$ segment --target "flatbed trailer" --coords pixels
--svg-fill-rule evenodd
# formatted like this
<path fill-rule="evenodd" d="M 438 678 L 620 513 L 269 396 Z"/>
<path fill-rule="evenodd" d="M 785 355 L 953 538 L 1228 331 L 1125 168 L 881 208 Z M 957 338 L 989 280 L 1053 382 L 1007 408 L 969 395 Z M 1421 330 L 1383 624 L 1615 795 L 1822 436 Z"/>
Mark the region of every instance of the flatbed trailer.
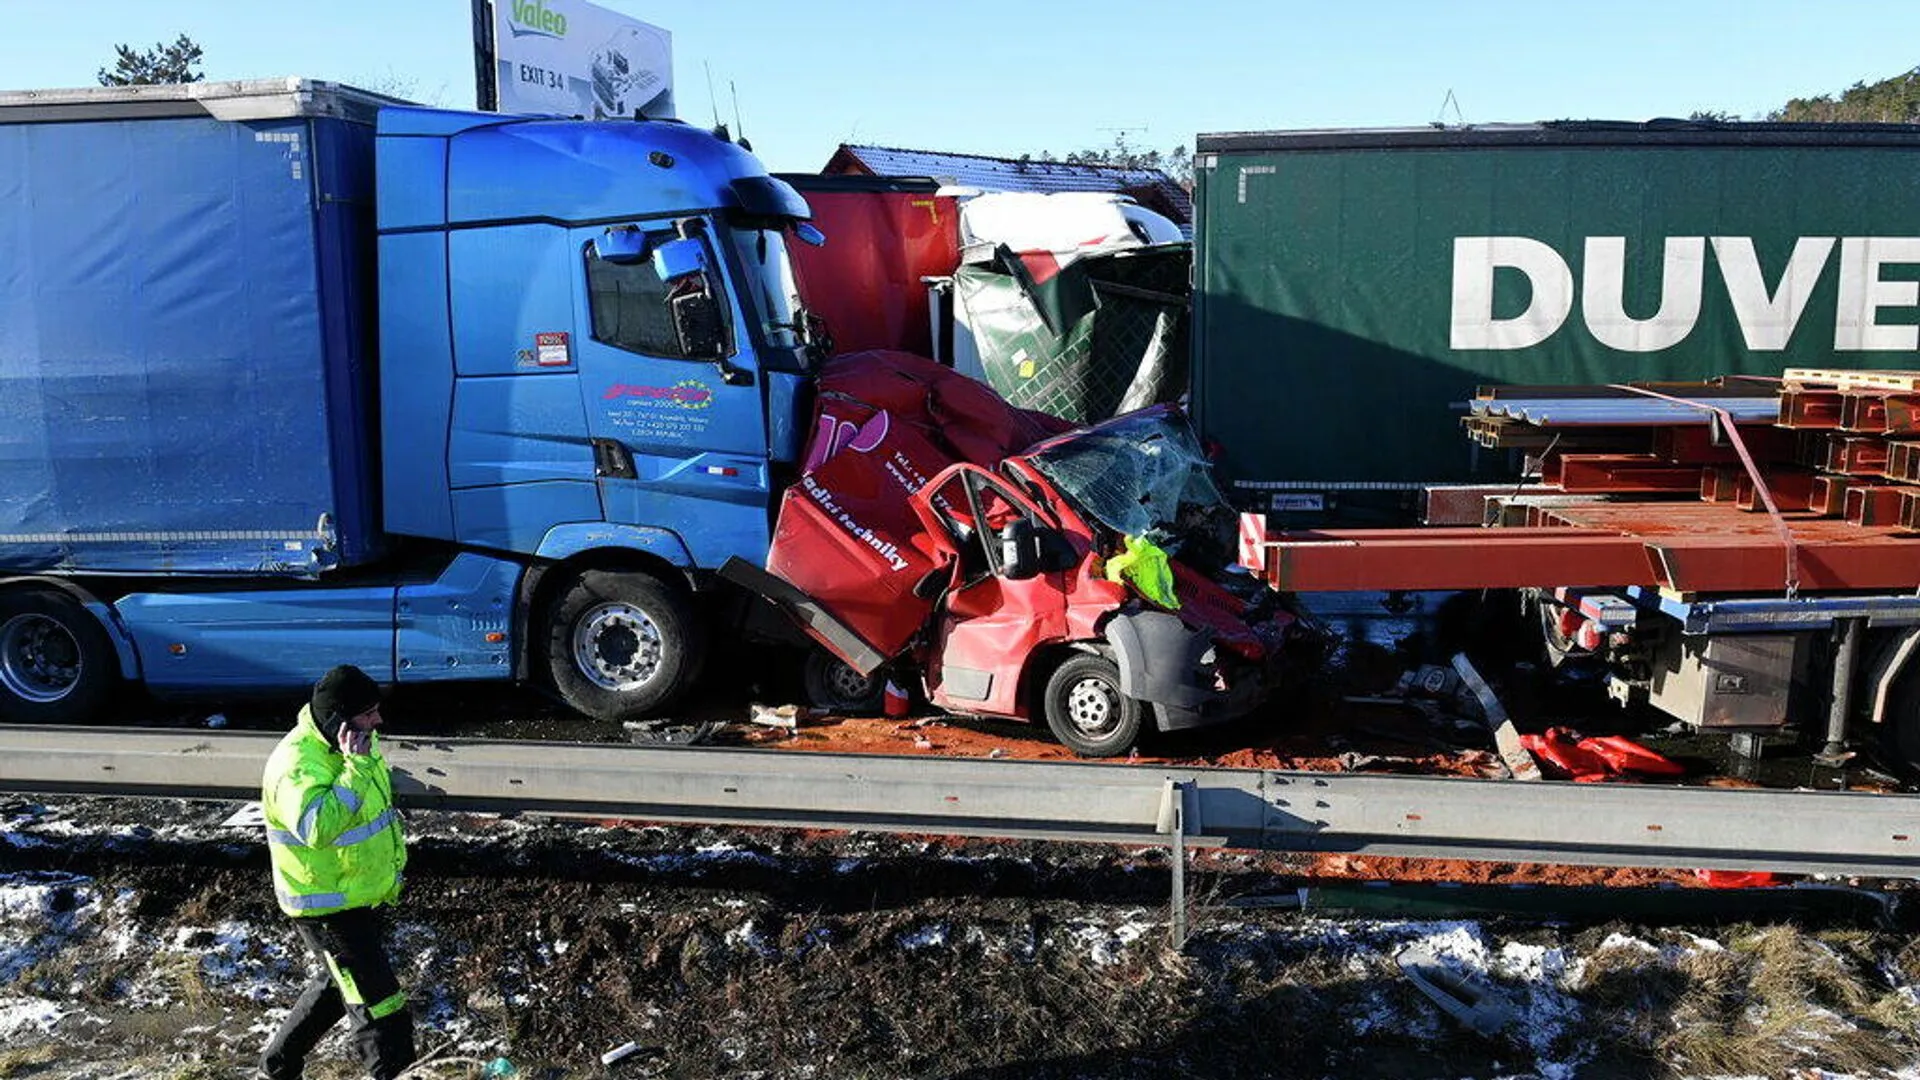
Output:
<path fill-rule="evenodd" d="M 1464 424 L 1470 435 L 1527 455 L 1533 477 L 1502 489 L 1480 489 L 1480 525 L 1270 532 L 1263 514 L 1242 514 L 1239 561 L 1282 592 L 1518 590 L 1539 618 L 1549 661 L 1597 667 L 1617 700 L 1645 702 L 1696 728 L 1740 733 L 1747 749 L 1784 730 L 1824 733 L 1821 760 L 1845 761 L 1851 743 L 1877 742 L 1890 766 L 1920 774 L 1920 493 L 1909 487 L 1906 406 L 1920 375 L 1793 370 L 1765 394 L 1738 396 L 1779 401 L 1772 424 L 1755 424 L 1687 388 L 1597 387 L 1544 391 L 1526 407 L 1487 407 L 1513 391 L 1486 392 Z M 1614 440 L 1639 427 L 1640 453 L 1588 454 L 1595 440 Z M 1521 431 L 1486 427 L 1488 415 L 1521 422 Z M 1846 484 L 1859 498 L 1834 497 Z"/>

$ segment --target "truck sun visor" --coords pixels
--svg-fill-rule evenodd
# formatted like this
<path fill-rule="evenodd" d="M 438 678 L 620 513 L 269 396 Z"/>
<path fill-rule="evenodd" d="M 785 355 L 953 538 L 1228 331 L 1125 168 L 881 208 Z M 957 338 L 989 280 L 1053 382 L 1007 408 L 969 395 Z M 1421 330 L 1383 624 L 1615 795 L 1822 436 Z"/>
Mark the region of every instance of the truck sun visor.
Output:
<path fill-rule="evenodd" d="M 812 211 L 804 198 L 788 182 L 769 176 L 745 176 L 733 179 L 728 186 L 742 212 L 757 217 L 777 217 L 804 220 L 812 218 Z"/>

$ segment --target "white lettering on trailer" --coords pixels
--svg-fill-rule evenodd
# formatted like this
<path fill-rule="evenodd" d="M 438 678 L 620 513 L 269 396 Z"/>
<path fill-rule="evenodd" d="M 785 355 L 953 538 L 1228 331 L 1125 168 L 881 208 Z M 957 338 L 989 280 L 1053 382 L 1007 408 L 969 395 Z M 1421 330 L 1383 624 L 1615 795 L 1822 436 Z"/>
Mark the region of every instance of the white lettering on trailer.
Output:
<path fill-rule="evenodd" d="M 1542 241 L 1516 236 L 1467 236 L 1454 238 L 1449 345 L 1456 350 L 1517 350 L 1541 344 L 1558 332 L 1573 311 L 1574 273 L 1560 253 Z M 1687 339 L 1698 322 L 1704 296 L 1707 237 L 1664 238 L 1660 306 L 1650 318 L 1636 319 L 1625 313 L 1626 237 L 1586 237 L 1582 250 L 1581 315 L 1590 333 L 1607 349 L 1644 354 L 1670 348 Z M 1920 281 L 1882 279 L 1888 264 L 1920 264 L 1920 237 L 1838 237 L 1840 251 L 1833 346 L 1836 351 L 1913 351 L 1920 348 L 1920 324 L 1879 322 L 1881 309 L 1920 307 Z M 1836 243 L 1835 237 L 1801 237 L 1770 292 L 1751 237 L 1711 237 L 1711 244 L 1733 313 L 1749 350 L 1778 351 L 1787 347 Z M 1494 282 L 1501 268 L 1524 274 L 1531 289 L 1526 310 L 1507 318 L 1494 318 Z"/>
<path fill-rule="evenodd" d="M 1755 351 L 1776 351 L 1785 349 L 1824 268 L 1836 239 L 1832 237 L 1799 237 L 1778 286 L 1769 297 L 1752 237 L 1713 237 L 1711 243 L 1748 349 Z"/>
<path fill-rule="evenodd" d="M 1884 307 L 1913 307 L 1920 302 L 1920 281 L 1881 281 L 1880 272 L 1884 264 L 1920 263 L 1920 237 L 1850 237 L 1842 240 L 1841 247 L 1835 341 L 1835 350 L 1911 351 L 1920 346 L 1920 325 L 1879 325 L 1876 321 L 1877 310 Z"/>
<path fill-rule="evenodd" d="M 1650 319 L 1634 319 L 1624 312 L 1626 237 L 1591 237 L 1586 240 L 1582 300 L 1583 315 L 1590 332 L 1603 346 L 1623 352 L 1653 352 L 1667 349 L 1685 339 L 1697 323 L 1701 305 L 1705 255 L 1704 237 L 1668 237 L 1664 244 L 1660 307 Z"/>
<path fill-rule="evenodd" d="M 1563 259 L 1548 245 L 1526 237 L 1458 237 L 1454 243 L 1452 319 L 1450 344 L 1453 349 L 1520 350 L 1542 343 L 1558 330 L 1573 307 L 1573 275 Z M 1524 272 L 1531 284 L 1529 307 L 1518 316 L 1502 320 L 1493 318 L 1493 288 L 1496 267 L 1508 267 Z"/>

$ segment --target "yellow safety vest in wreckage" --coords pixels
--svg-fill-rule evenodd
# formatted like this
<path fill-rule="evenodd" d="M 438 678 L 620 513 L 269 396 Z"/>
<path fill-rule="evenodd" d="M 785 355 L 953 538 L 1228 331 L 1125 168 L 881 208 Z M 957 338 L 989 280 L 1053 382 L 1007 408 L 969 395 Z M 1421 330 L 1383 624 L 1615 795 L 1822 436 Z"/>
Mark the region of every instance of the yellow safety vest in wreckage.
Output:
<path fill-rule="evenodd" d="M 389 771 L 375 734 L 369 755 L 344 755 L 328 744 L 315 723 L 307 706 L 301 708 L 296 726 L 276 745 L 264 773 L 262 798 L 275 889 L 281 909 L 293 917 L 309 917 L 392 902 L 398 898 L 406 855 L 399 814 L 393 809 Z"/>

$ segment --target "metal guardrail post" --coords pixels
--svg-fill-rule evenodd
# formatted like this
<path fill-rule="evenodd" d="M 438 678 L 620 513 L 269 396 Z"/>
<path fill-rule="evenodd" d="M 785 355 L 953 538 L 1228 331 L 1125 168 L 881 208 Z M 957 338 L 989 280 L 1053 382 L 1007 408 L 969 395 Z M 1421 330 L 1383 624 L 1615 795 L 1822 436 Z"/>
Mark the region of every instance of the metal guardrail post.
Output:
<path fill-rule="evenodd" d="M 1170 835 L 1171 880 L 1170 903 L 1171 945 L 1176 953 L 1184 949 L 1188 934 L 1187 899 L 1185 880 L 1186 859 L 1186 802 L 1189 785 L 1183 782 L 1169 779 L 1164 782 L 1159 828 Z"/>

